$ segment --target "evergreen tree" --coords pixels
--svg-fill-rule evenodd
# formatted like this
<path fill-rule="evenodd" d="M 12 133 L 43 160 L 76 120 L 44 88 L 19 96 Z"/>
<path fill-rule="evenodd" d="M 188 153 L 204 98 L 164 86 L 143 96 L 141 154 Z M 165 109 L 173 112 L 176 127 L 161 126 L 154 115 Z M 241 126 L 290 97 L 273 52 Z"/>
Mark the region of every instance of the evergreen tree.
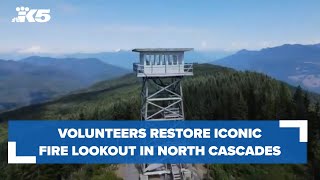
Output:
<path fill-rule="evenodd" d="M 295 109 L 295 118 L 299 119 L 303 119 L 305 118 L 306 110 L 306 106 L 304 97 L 303 92 L 301 86 L 298 86 L 293 96 L 293 100 Z"/>

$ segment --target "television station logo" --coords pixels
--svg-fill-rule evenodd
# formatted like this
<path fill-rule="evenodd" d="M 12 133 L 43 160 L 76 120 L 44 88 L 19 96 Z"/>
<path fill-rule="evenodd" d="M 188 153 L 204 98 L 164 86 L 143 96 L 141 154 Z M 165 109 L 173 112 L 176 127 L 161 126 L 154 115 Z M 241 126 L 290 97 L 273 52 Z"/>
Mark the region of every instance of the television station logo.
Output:
<path fill-rule="evenodd" d="M 16 10 L 18 12 L 18 16 L 13 18 L 12 21 L 14 23 L 23 23 L 27 22 L 32 23 L 38 22 L 36 23 L 44 23 L 49 22 L 51 18 L 50 13 L 50 9 L 30 9 L 29 7 L 25 7 L 21 6 L 22 7 L 17 7 Z"/>

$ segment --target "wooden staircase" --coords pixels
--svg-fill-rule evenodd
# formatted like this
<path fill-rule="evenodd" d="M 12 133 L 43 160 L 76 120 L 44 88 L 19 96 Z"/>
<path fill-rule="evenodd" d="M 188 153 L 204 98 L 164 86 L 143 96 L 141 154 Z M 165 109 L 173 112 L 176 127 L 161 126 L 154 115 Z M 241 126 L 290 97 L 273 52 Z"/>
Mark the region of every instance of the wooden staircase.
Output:
<path fill-rule="evenodd" d="M 172 179 L 175 180 L 183 180 L 183 178 L 180 168 L 177 164 L 171 164 Z"/>

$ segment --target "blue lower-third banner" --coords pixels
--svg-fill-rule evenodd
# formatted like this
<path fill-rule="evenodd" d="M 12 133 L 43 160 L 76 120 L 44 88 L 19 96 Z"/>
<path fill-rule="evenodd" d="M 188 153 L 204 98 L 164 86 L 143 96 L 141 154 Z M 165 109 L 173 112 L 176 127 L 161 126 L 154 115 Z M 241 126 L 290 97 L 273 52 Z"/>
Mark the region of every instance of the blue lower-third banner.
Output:
<path fill-rule="evenodd" d="M 84 121 L 77 120 L 70 121 L 9 121 L 8 140 L 8 164 L 95 164 L 118 163 L 203 163 L 234 164 L 240 163 L 263 164 L 303 164 L 307 163 L 307 157 L 308 125 L 307 120 L 248 120 L 234 121 L 230 120 L 192 121 Z"/>

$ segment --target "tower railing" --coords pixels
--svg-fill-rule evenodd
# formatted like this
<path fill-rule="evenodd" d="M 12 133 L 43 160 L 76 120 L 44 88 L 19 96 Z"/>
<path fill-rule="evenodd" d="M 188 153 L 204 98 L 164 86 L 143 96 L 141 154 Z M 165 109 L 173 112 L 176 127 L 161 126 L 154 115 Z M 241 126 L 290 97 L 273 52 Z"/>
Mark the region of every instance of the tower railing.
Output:
<path fill-rule="evenodd" d="M 138 77 L 153 76 L 184 76 L 193 75 L 193 65 L 192 63 L 188 63 L 173 65 L 149 65 L 142 65 L 139 63 L 134 63 L 133 69 L 137 74 Z"/>

